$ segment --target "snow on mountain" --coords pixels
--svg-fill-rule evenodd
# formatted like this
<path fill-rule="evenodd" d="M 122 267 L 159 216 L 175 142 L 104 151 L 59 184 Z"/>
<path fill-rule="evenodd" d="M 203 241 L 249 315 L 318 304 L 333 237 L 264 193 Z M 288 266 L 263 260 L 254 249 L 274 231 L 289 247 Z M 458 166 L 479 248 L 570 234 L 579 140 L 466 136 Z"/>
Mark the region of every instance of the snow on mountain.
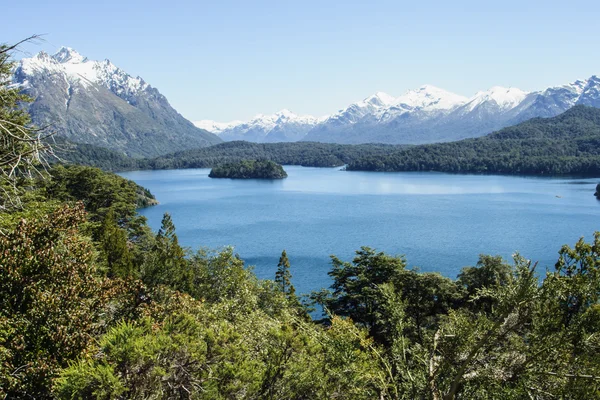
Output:
<path fill-rule="evenodd" d="M 200 147 L 221 142 L 219 138 L 213 134 L 197 128 L 174 110 L 162 94 L 139 77 L 131 76 L 108 60 L 100 61 L 90 60 L 70 47 L 62 47 L 53 56 L 41 51 L 35 57 L 24 58 L 17 63 L 12 80 L 35 100 L 28 108 L 34 122 L 39 125 L 52 125 L 58 134 L 73 141 L 107 147 L 135 156 L 153 156 L 193 147 Z"/>
<path fill-rule="evenodd" d="M 223 123 L 207 120 L 198 121 L 194 123 L 197 127 L 205 129 L 218 135 L 225 140 L 242 140 L 258 142 L 291 141 L 295 141 L 299 140 L 311 129 L 323 119 L 307 115 L 300 116 L 286 109 L 283 109 L 273 114 L 269 115 L 258 114 L 246 122 L 238 121 Z"/>
<path fill-rule="evenodd" d="M 218 135 L 225 130 L 236 126 L 245 123 L 242 121 L 237 120 L 229 122 L 218 122 L 211 120 L 201 120 L 199 121 L 193 121 L 193 124 L 197 127 Z"/>
<path fill-rule="evenodd" d="M 522 102 L 529 93 L 516 88 L 506 88 L 499 86 L 495 86 L 486 91 L 482 91 L 477 93 L 469 100 L 465 106 L 467 110 L 472 111 L 483 104 L 495 103 L 501 110 L 508 110 L 513 108 Z"/>
<path fill-rule="evenodd" d="M 261 142 L 302 140 L 341 143 L 366 143 L 373 142 L 415 144 L 454 140 L 480 136 L 533 117 L 552 117 L 577 104 L 600 107 L 600 78 L 593 76 L 588 79 L 535 92 L 528 92 L 517 88 L 496 86 L 468 98 L 431 85 L 424 85 L 414 90 L 410 90 L 397 98 L 381 91 L 351 104 L 328 117 L 319 119 L 308 116 L 300 117 L 286 110 L 272 115 L 259 115 L 246 122 L 237 122 L 222 124 L 209 121 L 200 121 L 197 125 L 218 134 L 223 140 L 245 140 Z"/>
<path fill-rule="evenodd" d="M 403 106 L 409 109 L 434 110 L 449 110 L 463 104 L 467 101 L 467 98 L 444 90 L 431 85 L 425 85 L 416 90 L 410 90 L 396 99 L 393 104 L 395 106 Z"/>
<path fill-rule="evenodd" d="M 600 107 L 600 78 L 594 75 L 587 80 L 582 92 L 577 101 L 577 104 L 581 104 L 596 107 Z"/>
<path fill-rule="evenodd" d="M 419 113 L 424 117 L 432 117 L 438 113 L 448 112 L 464 104 L 468 98 L 444 90 L 431 85 L 424 85 L 415 90 L 409 90 L 403 95 L 397 98 L 387 107 L 379 111 L 375 116 L 377 119 L 378 123 L 383 123 L 388 122 L 406 113 Z"/>
<path fill-rule="evenodd" d="M 397 97 L 379 91 L 328 116 L 319 118 L 308 115 L 298 115 L 286 109 L 267 115 L 259 114 L 247 121 L 233 121 L 224 123 L 208 120 L 193 122 L 196 127 L 217 135 L 224 140 L 244 140 L 256 142 L 294 141 L 303 140 L 344 143 L 362 143 L 373 142 L 413 144 L 453 140 L 484 135 L 498 129 L 534 117 L 552 117 L 577 104 L 600 107 L 600 78 L 593 76 L 588 79 L 535 92 L 527 92 L 519 89 L 496 86 L 468 98 L 431 85 L 424 85 Z M 65 46 L 51 56 L 43 52 L 34 57 L 23 59 L 15 73 L 16 81 L 34 94 L 54 90 L 62 92 L 53 96 L 53 104 L 61 104 L 65 113 L 73 113 L 73 98 L 84 92 L 88 97 L 103 88 L 153 118 L 159 115 L 163 125 L 168 128 L 174 119 L 184 119 L 172 109 L 164 97 L 141 78 L 131 76 L 107 60 L 94 61 Z M 135 134 L 125 133 L 124 143 L 138 140 Z M 74 134 L 82 125 L 64 122 Z M 46 109 L 33 107 L 33 111 L 50 115 Z M 98 134 L 98 128 L 89 131 L 90 137 Z M 117 126 L 109 131 L 119 130 L 118 123 L 114 122 Z M 137 118 L 139 127 L 145 125 Z M 151 129 L 148 122 L 143 129 Z M 120 114 L 123 110 L 115 105 Z M 43 92 L 35 88 L 44 87 Z M 215 141 L 206 136 L 208 142 Z M 143 152 L 154 151 L 146 148 Z"/>
<path fill-rule="evenodd" d="M 103 86 L 127 101 L 132 96 L 151 87 L 141 78 L 131 76 L 108 60 L 100 61 L 90 60 L 73 49 L 68 47 L 61 47 L 58 52 L 51 56 L 44 52 L 40 52 L 35 57 L 22 59 L 20 65 L 21 72 L 25 75 L 33 75 L 42 73 L 49 74 L 64 74 L 71 83 L 76 82 L 86 88 L 90 85 L 97 84 Z"/>

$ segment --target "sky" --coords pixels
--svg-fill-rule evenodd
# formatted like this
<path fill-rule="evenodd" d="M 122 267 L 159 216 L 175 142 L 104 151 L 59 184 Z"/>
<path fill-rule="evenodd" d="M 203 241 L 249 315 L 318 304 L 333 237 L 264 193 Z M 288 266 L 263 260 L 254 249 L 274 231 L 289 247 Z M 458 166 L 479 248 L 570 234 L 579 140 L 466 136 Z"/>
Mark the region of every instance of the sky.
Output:
<path fill-rule="evenodd" d="M 108 59 L 132 75 L 141 77 L 164 94 L 175 109 L 192 121 L 206 119 L 219 121 L 246 120 L 259 113 L 271 114 L 285 107 L 298 114 L 328 115 L 378 91 L 397 96 L 428 83 L 467 97 L 496 85 L 532 91 L 600 74 L 600 1 L 426 1 L 339 1 L 335 0 L 269 1 L 159 1 L 115 0 L 93 1 L 28 0 L 7 2 L 2 6 L 4 17 L 0 26 L 0 42 L 13 43 L 32 34 L 43 34 L 43 40 L 23 46 L 19 56 L 30 56 L 42 50 L 52 54 L 61 46 L 71 47 L 91 59 Z"/>

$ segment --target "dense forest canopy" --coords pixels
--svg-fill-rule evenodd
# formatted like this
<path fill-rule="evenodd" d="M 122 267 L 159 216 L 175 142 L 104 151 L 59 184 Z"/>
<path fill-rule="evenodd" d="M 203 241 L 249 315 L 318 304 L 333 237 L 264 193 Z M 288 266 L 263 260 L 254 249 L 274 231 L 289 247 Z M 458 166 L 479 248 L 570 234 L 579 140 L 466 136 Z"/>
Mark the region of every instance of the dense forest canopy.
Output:
<path fill-rule="evenodd" d="M 484 173 L 546 175 L 600 175 L 600 109 L 584 106 L 576 106 L 564 113 L 552 118 L 535 118 L 512 127 L 508 127 L 484 137 L 455 142 L 416 146 L 376 157 L 368 156 L 349 162 L 347 170 L 390 171 L 434 171 L 458 173 Z"/>
<path fill-rule="evenodd" d="M 150 192 L 119 176 L 84 166 L 53 166 L 46 175 L 32 176 L 25 169 L 6 177 L 18 191 L 19 203 L 0 210 L 0 397 L 31 399 L 374 399 L 588 399 L 600 397 L 600 232 L 588 243 L 583 240 L 559 250 L 555 266 L 539 266 L 516 253 L 511 264 L 499 257 L 482 255 L 477 265 L 464 268 L 455 280 L 409 268 L 406 259 L 363 246 L 353 260 L 347 261 L 331 256 L 331 286 L 300 299 L 293 288 L 294 267 L 283 250 L 273 280 L 259 280 L 232 248 L 191 250 L 181 247 L 170 215 L 165 213 L 159 231 L 153 233 L 136 209 L 153 201 Z M 26 121 L 21 114 L 3 110 L 3 117 L 16 124 Z M 316 305 L 324 310 L 323 318 L 316 322 L 308 316 Z M 6 93 L 6 87 L 0 86 L 0 100 Z M 31 152 L 27 146 L 12 151 Z M 0 131 L 3 140 L 10 133 Z"/>
<path fill-rule="evenodd" d="M 304 142 L 263 144 L 240 141 L 221 143 L 210 147 L 174 153 L 152 159 L 133 159 L 111 150 L 95 146 L 69 143 L 64 143 L 59 154 L 62 159 L 67 162 L 94 166 L 110 171 L 119 171 L 139 169 L 211 168 L 219 165 L 246 160 L 269 160 L 284 165 L 297 165 L 315 167 L 332 167 L 341 166 L 367 155 L 380 156 L 386 154 L 393 149 L 399 149 L 399 146 L 373 144 L 357 145 L 346 145 Z"/>
<path fill-rule="evenodd" d="M 209 178 L 252 179 L 282 179 L 287 177 L 287 174 L 281 165 L 269 160 L 242 160 L 242 161 L 220 165 L 212 168 L 209 174 Z"/>

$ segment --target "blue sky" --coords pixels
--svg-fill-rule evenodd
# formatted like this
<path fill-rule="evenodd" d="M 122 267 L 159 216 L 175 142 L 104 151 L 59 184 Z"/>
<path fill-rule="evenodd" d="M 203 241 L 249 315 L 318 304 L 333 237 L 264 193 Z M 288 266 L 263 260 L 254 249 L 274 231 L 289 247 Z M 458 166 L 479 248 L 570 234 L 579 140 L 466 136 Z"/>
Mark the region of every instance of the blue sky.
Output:
<path fill-rule="evenodd" d="M 299 114 L 326 115 L 380 90 L 397 97 L 409 89 L 430 84 L 467 96 L 496 85 L 518 87 L 524 90 L 535 90 L 600 73 L 600 2 L 584 1 L 435 1 L 245 1 L 90 1 L 10 1 L 2 6 L 4 14 L 15 17 L 3 18 L 0 41 L 10 43 L 35 33 L 44 33 L 45 42 L 23 47 L 26 53 L 34 54 L 41 50 L 53 53 L 62 45 L 72 47 L 92 59 L 108 59 L 131 74 L 140 76 L 163 93 L 178 111 L 191 120 L 208 119 L 223 121 L 248 118 L 259 113 L 269 114 L 285 107 Z"/>

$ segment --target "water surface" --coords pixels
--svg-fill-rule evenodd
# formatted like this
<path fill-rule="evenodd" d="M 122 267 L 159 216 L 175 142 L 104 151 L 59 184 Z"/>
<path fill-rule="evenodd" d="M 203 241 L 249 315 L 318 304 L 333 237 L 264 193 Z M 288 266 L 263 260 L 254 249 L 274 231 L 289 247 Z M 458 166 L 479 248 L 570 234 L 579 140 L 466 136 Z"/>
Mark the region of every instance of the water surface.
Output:
<path fill-rule="evenodd" d="M 141 210 L 154 230 L 158 229 L 164 212 L 172 213 L 181 245 L 194 248 L 203 247 L 216 248 L 231 245 L 249 265 L 253 265 L 259 278 L 273 278 L 281 250 L 286 249 L 290 260 L 293 282 L 300 293 L 328 286 L 329 255 L 333 254 L 348 261 L 360 246 L 369 246 L 393 254 L 404 254 L 410 266 L 417 266 L 424 271 L 435 271 L 454 278 L 462 267 L 476 264 L 479 254 L 499 254 L 508 259 L 516 250 L 528 258 L 539 262 L 541 272 L 554 266 L 561 244 L 574 244 L 582 235 L 591 240 L 594 230 L 600 230 L 600 203 L 593 195 L 598 179 L 536 178 L 507 176 L 457 175 L 438 173 L 383 173 L 342 171 L 334 169 L 287 166 L 288 179 L 272 181 L 215 179 L 208 178 L 209 169 L 168 170 L 127 172 L 120 174 L 151 190 L 161 205 Z"/>

